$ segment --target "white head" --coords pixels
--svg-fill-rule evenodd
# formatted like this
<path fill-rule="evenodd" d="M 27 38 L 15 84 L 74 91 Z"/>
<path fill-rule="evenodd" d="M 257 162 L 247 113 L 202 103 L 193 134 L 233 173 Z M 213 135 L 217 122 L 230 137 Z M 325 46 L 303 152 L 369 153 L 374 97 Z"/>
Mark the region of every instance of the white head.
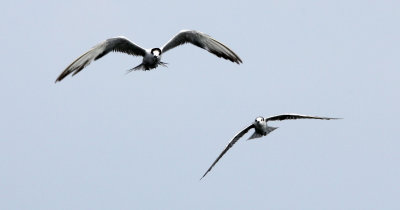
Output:
<path fill-rule="evenodd" d="M 159 48 L 154 48 L 151 50 L 151 54 L 156 57 L 159 57 L 161 54 L 161 49 Z"/>
<path fill-rule="evenodd" d="M 256 125 L 257 124 L 261 124 L 259 123 L 264 122 L 264 118 L 262 117 L 257 117 L 255 120 Z"/>

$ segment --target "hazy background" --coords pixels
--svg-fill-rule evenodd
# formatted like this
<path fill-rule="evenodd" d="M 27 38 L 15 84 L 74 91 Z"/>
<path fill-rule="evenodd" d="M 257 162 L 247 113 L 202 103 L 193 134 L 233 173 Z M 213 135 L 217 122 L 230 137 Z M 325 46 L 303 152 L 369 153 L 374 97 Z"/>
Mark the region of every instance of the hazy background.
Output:
<path fill-rule="evenodd" d="M 311 1 L 70 1 L 7 1 L 2 1 L 0 12 L 1 65 L 0 78 L 0 210 L 170 209 L 400 209 L 400 140 L 399 129 L 400 5 L 399 1 Z M 217 57 L 199 48 L 187 45 L 172 50 L 162 56 L 169 68 L 160 67 L 148 72 L 124 73 L 141 62 L 141 58 L 115 53 L 93 63 L 76 76 L 54 84 L 55 79 L 73 60 L 96 44 L 108 38 L 123 35 L 145 48 L 160 47 L 181 29 L 194 29 L 205 32 L 233 49 L 245 61 L 241 66 Z M 252 141 L 239 141 L 203 180 L 199 179 L 233 136 L 260 115 L 265 117 L 287 112 L 332 117 L 344 117 L 339 121 L 299 120 L 270 123 L 280 128 L 266 137 Z"/>

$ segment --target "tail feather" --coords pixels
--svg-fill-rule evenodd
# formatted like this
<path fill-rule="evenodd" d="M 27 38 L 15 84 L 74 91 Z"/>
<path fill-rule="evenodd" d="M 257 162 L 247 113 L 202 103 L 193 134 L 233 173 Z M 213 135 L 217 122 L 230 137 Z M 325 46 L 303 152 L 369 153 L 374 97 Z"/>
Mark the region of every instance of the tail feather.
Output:
<path fill-rule="evenodd" d="M 145 70 L 145 66 L 142 64 L 139 65 L 131 69 L 127 70 L 127 73 L 129 73 L 133 71 L 141 70 Z"/>
<path fill-rule="evenodd" d="M 247 140 L 255 139 L 256 138 L 260 138 L 260 137 L 268 135 L 268 134 L 278 128 L 276 127 L 267 127 L 267 131 L 266 131 L 265 135 L 257 132 L 256 130 L 252 135 L 253 136 L 250 136 Z"/>
<path fill-rule="evenodd" d="M 262 137 L 264 135 L 256 132 L 258 131 L 256 131 L 246 140 L 249 140 Z"/>

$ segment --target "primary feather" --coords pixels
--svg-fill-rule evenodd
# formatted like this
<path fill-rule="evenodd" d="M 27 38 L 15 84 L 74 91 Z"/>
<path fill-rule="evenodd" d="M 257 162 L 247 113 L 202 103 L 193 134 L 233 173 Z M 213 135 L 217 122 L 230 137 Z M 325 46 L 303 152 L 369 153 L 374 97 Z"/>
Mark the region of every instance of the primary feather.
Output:
<path fill-rule="evenodd" d="M 334 118 L 324 117 L 312 116 L 296 114 L 283 114 L 279 115 L 273 116 L 266 118 L 265 117 L 265 121 L 278 121 L 287 120 L 304 119 L 316 119 L 325 120 L 342 119 L 340 118 Z"/>
<path fill-rule="evenodd" d="M 223 44 L 208 35 L 201 32 L 190 30 L 182 30 L 170 40 L 161 48 L 163 53 L 171 49 L 186 43 L 190 43 L 194 45 L 204 49 L 214 54 L 219 57 L 229 60 L 238 64 L 242 63 L 242 60 L 233 51 Z"/>
<path fill-rule="evenodd" d="M 211 171 L 211 170 L 215 165 L 229 149 L 245 134 L 251 129 L 254 128 L 254 125 L 251 125 L 241 131 L 233 137 L 233 138 L 228 144 L 225 148 L 213 163 L 201 178 L 200 180 L 206 176 L 209 171 Z"/>
<path fill-rule="evenodd" d="M 116 38 L 111 38 L 104 41 L 98 44 L 88 51 L 79 57 L 66 68 L 58 77 L 55 82 L 61 81 L 64 78 L 70 74 L 74 75 L 78 73 L 87 66 L 93 61 L 99 59 L 107 54 L 112 51 L 116 52 L 120 52 L 135 56 L 144 56 L 146 52 L 145 53 L 145 49 L 144 49 L 124 37 L 114 37 Z"/>

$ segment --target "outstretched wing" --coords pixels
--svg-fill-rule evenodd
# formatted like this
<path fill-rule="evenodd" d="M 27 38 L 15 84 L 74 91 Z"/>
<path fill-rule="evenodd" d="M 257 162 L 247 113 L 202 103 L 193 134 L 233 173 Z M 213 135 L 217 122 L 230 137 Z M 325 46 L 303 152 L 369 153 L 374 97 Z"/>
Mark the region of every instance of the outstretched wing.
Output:
<path fill-rule="evenodd" d="M 197 31 L 191 30 L 182 30 L 163 46 L 161 50 L 164 53 L 169 50 L 178 46 L 186 43 L 190 43 L 194 45 L 204 49 L 214 54 L 219 57 L 229 60 L 238 64 L 242 63 L 242 60 L 233 51 L 223 44 L 209 36 L 203 33 Z"/>
<path fill-rule="evenodd" d="M 296 114 L 281 114 L 283 115 L 278 115 L 266 118 L 265 117 L 265 121 L 278 121 L 287 120 L 304 119 L 314 119 L 327 120 L 342 119 L 340 118 L 333 118 L 325 117 L 311 116 Z"/>
<path fill-rule="evenodd" d="M 211 171 L 211 170 L 214 166 L 231 147 L 245 134 L 252 128 L 254 128 L 254 125 L 252 124 L 234 136 L 234 137 L 228 144 L 222 152 L 213 163 L 201 178 L 200 180 L 205 177 L 208 172 Z"/>
<path fill-rule="evenodd" d="M 116 52 L 120 52 L 136 56 L 145 56 L 145 49 L 142 48 L 124 37 L 114 37 L 116 38 L 111 38 L 104 41 L 98 44 L 91 49 L 87 52 L 82 55 L 69 65 L 58 77 L 55 82 L 61 81 L 65 77 L 70 74 L 74 75 L 80 72 L 84 68 L 90 64 L 91 62 L 100 58 L 112 51 Z"/>

